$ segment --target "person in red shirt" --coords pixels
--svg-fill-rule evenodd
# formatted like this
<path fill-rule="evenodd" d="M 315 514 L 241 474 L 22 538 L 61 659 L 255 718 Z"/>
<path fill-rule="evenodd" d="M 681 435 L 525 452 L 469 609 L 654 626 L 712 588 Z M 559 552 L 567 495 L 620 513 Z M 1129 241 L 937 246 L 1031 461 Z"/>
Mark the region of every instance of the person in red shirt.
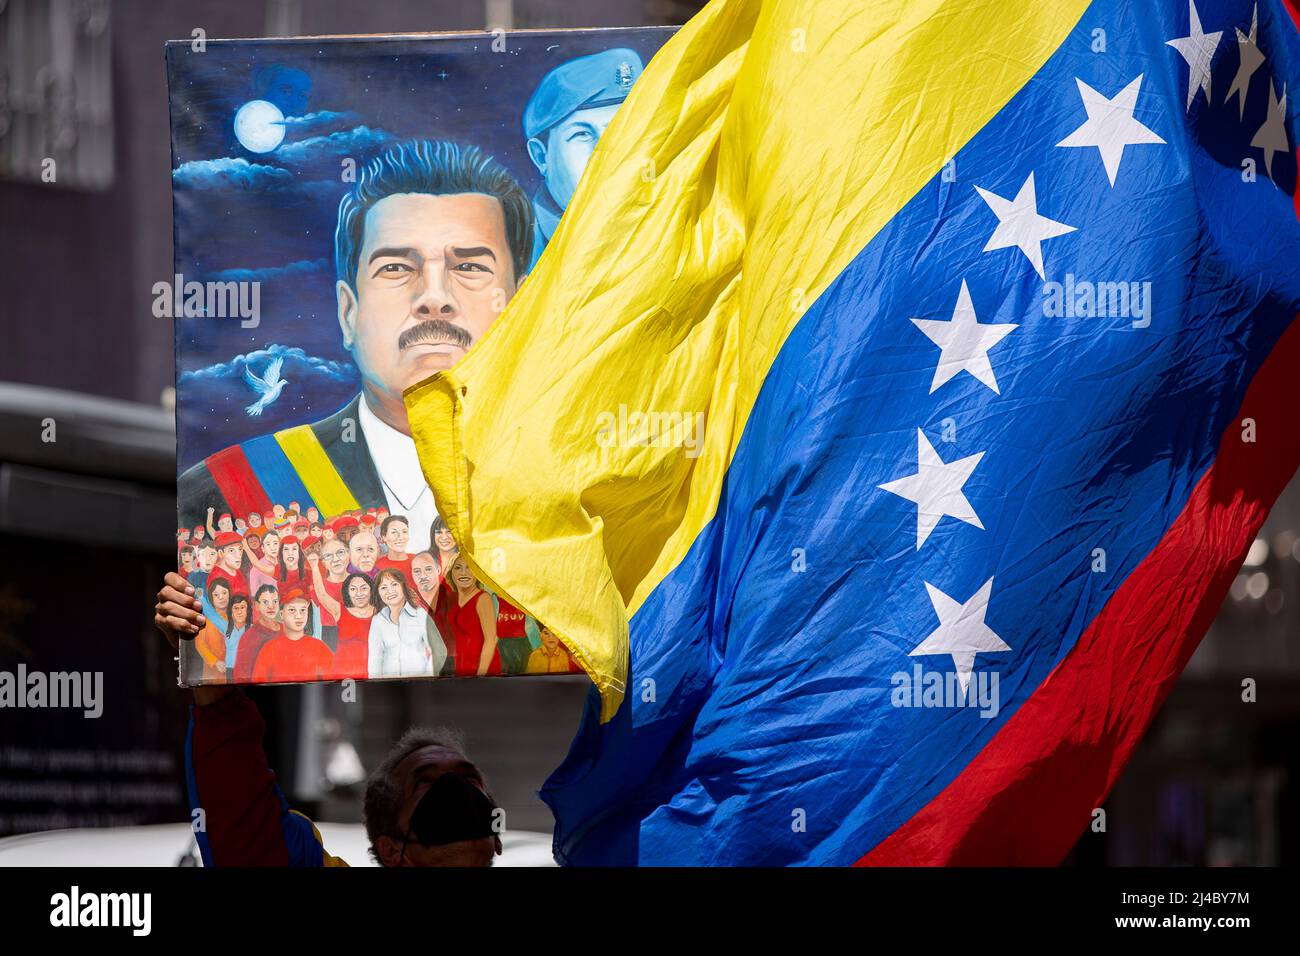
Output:
<path fill-rule="evenodd" d="M 282 633 L 266 643 L 257 657 L 253 673 L 253 681 L 259 683 L 279 683 L 327 679 L 333 674 L 334 659 L 328 648 L 319 640 L 304 633 L 310 625 L 312 607 L 307 591 L 299 586 L 286 591 L 281 609 Z"/>
<path fill-rule="evenodd" d="M 526 617 L 525 613 L 501 596 L 496 594 L 497 610 L 496 626 L 499 644 L 498 648 L 503 674 L 517 674 L 524 673 L 533 649 L 526 630 Z"/>
<path fill-rule="evenodd" d="M 208 574 L 207 583 L 208 588 L 217 580 L 225 580 L 229 583 L 232 594 L 242 593 L 246 594 L 250 591 L 242 569 L 242 562 L 244 550 L 243 538 L 234 531 L 218 533 L 214 543 L 218 551 L 217 563 Z"/>
<path fill-rule="evenodd" d="M 186 545 L 180 549 L 179 558 L 179 571 L 186 579 L 195 569 L 194 564 L 195 550 L 192 546 Z"/>
<path fill-rule="evenodd" d="M 371 621 L 377 610 L 373 597 L 373 585 L 366 575 L 359 573 L 348 574 L 341 586 L 341 600 L 337 602 L 329 591 L 319 592 L 322 612 L 333 614 L 337 619 L 337 645 L 334 657 L 334 679 L 367 679 L 369 663 L 369 636 Z"/>
<path fill-rule="evenodd" d="M 430 552 L 426 551 L 412 556 L 410 566 L 411 581 L 419 601 L 431 614 L 436 607 L 440 578 L 437 560 Z"/>
<path fill-rule="evenodd" d="M 416 590 L 411 566 L 412 558 L 406 551 L 409 538 L 409 523 L 405 517 L 398 515 L 391 515 L 384 519 L 381 529 L 381 537 L 388 551 L 376 561 L 376 572 L 390 568 L 398 571 L 403 575 L 411 589 Z"/>
<path fill-rule="evenodd" d="M 464 559 L 458 556 L 451 566 L 449 578 L 455 589 L 451 596 L 448 616 L 449 626 L 454 639 L 455 675 L 470 676 L 500 675 L 501 663 L 498 649 L 497 620 L 491 595 L 482 589 Z"/>
<path fill-rule="evenodd" d="M 276 586 L 268 584 L 260 587 L 254 597 L 255 612 L 253 621 L 238 643 L 233 681 L 237 683 L 246 683 L 252 680 L 256 662 L 264 646 L 280 634 L 279 612 L 280 608 L 279 592 Z"/>

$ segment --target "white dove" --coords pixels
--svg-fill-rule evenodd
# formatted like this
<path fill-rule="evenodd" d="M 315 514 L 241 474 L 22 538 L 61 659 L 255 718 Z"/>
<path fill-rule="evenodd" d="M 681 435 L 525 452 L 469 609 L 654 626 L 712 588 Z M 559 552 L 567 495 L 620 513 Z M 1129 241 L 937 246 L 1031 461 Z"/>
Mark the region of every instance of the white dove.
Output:
<path fill-rule="evenodd" d="M 260 416 L 265 408 L 278 398 L 288 381 L 279 377 L 283 364 L 283 358 L 277 357 L 269 363 L 262 377 L 257 377 L 247 366 L 244 371 L 245 382 L 259 397 L 257 401 L 247 406 L 245 410 L 249 416 Z"/>

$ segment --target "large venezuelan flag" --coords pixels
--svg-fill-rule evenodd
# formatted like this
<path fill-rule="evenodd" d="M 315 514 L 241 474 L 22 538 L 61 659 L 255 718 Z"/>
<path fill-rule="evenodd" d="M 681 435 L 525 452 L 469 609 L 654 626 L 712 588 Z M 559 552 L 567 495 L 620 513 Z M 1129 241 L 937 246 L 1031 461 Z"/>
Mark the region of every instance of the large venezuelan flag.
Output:
<path fill-rule="evenodd" d="M 1300 76 L 1300 35 L 1283 0 L 1061 0 L 1037 4 L 1013 0 L 715 0 L 657 55 L 605 136 L 553 241 L 503 318 L 457 368 L 413 388 L 406 398 L 422 461 L 442 512 L 481 576 L 558 633 L 597 684 L 573 749 L 542 792 L 555 812 L 561 862 L 674 864 L 1057 863 L 1083 831 L 1207 627 L 1267 509 L 1300 463 L 1295 367 L 1300 359 L 1300 225 L 1296 218 L 1293 91 Z"/>

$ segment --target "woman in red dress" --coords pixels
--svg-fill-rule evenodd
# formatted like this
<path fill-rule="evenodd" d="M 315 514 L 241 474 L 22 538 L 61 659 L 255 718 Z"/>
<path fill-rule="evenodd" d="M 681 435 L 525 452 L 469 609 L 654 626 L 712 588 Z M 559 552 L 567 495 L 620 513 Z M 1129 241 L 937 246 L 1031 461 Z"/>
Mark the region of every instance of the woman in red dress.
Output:
<path fill-rule="evenodd" d="M 501 671 L 496 624 L 496 614 L 491 595 L 482 589 L 463 558 L 458 555 L 449 568 L 448 576 L 454 588 L 449 602 L 448 621 L 455 645 L 455 675 L 460 676 L 500 675 Z"/>
<path fill-rule="evenodd" d="M 352 573 L 342 583 L 342 606 L 327 591 L 319 588 L 317 595 L 322 610 L 336 616 L 338 641 L 334 655 L 334 680 L 368 678 L 369 654 L 369 636 L 371 620 L 376 610 L 372 601 L 373 585 L 363 573 Z"/>

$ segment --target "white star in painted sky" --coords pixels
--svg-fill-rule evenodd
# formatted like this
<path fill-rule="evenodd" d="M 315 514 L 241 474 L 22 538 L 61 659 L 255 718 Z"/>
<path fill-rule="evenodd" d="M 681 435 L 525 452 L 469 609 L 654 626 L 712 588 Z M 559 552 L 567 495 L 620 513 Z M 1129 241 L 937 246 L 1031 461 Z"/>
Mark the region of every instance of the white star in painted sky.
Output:
<path fill-rule="evenodd" d="M 983 530 L 983 525 L 961 489 L 983 456 L 984 452 L 951 462 L 944 462 L 919 428 L 917 432 L 918 456 L 918 469 L 915 474 L 880 485 L 881 489 L 914 502 L 917 506 L 917 536 L 916 547 L 918 551 L 944 516 L 951 516 Z"/>
<path fill-rule="evenodd" d="M 1189 67 L 1189 79 L 1185 110 L 1189 111 L 1198 91 L 1204 90 L 1207 103 L 1211 102 L 1211 64 L 1223 32 L 1204 33 L 1194 0 L 1189 0 L 1190 32 L 1187 37 L 1166 41 L 1168 45 L 1178 51 Z"/>
<path fill-rule="evenodd" d="M 1264 153 L 1267 174 L 1272 178 L 1271 165 L 1276 152 L 1290 152 L 1290 147 L 1286 124 L 1286 103 L 1287 97 L 1285 84 L 1283 88 L 1281 98 L 1277 98 L 1274 86 L 1269 83 L 1269 105 L 1266 121 L 1251 141 L 1251 146 L 1262 149 Z"/>
<path fill-rule="evenodd" d="M 1032 171 L 1014 199 L 1009 200 L 976 186 L 977 191 L 998 218 L 999 222 L 983 252 L 1016 246 L 1028 257 L 1041 279 L 1045 277 L 1041 246 L 1042 241 L 1075 231 L 1075 227 L 1038 215 L 1034 175 Z"/>
<path fill-rule="evenodd" d="M 1244 119 L 1244 112 L 1250 81 L 1254 74 L 1267 59 L 1257 46 L 1258 10 L 1257 3 L 1253 10 L 1251 30 L 1248 37 L 1239 28 L 1235 30 L 1239 47 L 1239 68 L 1225 98 L 1225 104 L 1235 94 L 1239 95 L 1239 118 Z"/>
<path fill-rule="evenodd" d="M 1110 183 L 1114 187 L 1126 145 L 1165 144 L 1161 137 L 1133 116 L 1144 75 L 1139 75 L 1112 98 L 1102 95 L 1080 79 L 1075 80 L 1088 117 L 1082 125 L 1056 146 L 1063 147 L 1097 147 Z"/>
<path fill-rule="evenodd" d="M 967 689 L 977 654 L 1003 652 L 1013 650 L 984 622 L 994 581 L 992 577 L 969 599 L 962 604 L 929 583 L 924 582 L 932 604 L 940 623 L 908 656 L 948 655 L 952 657 L 962 691 Z"/>
<path fill-rule="evenodd" d="M 979 324 L 966 283 L 963 278 L 951 320 L 911 319 L 912 323 L 926 335 L 941 351 L 930 389 L 931 394 L 964 370 L 996 393 L 1000 393 L 988 355 L 989 350 L 1018 326 L 1014 324 Z"/>

